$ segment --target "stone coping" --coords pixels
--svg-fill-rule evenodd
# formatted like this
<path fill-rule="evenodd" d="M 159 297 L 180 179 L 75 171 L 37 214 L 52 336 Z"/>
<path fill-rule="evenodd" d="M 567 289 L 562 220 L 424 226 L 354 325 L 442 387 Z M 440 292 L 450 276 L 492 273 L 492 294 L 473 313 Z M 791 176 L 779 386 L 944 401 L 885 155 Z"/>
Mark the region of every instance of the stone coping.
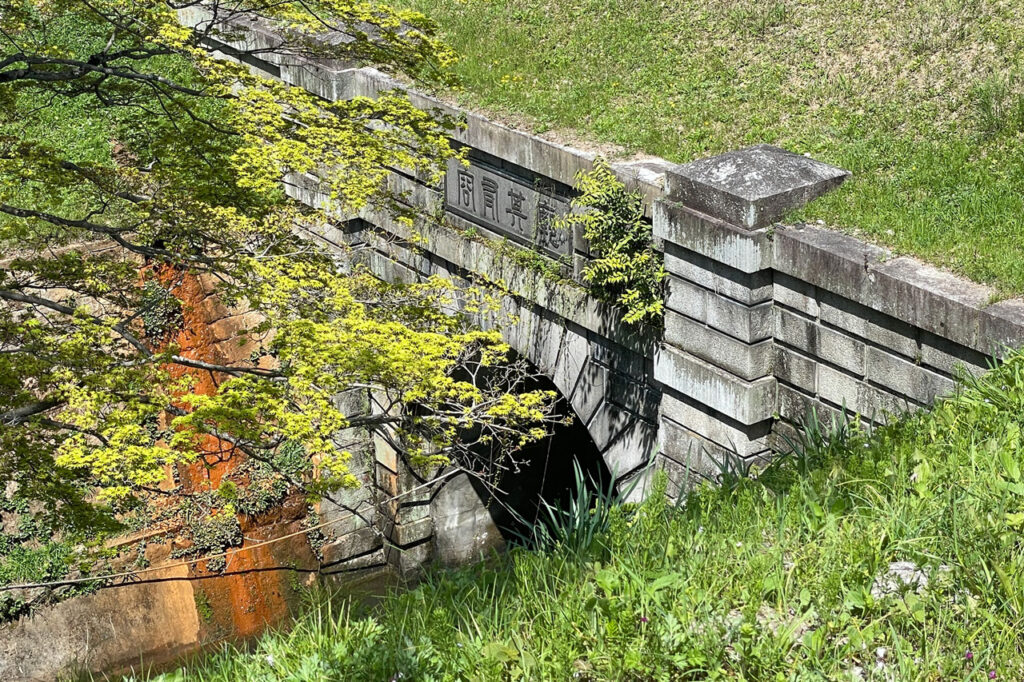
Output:
<path fill-rule="evenodd" d="M 1016 298 L 992 303 L 996 290 L 906 256 L 896 256 L 889 250 L 842 233 L 808 225 L 779 226 L 773 234 L 773 269 L 850 299 L 875 310 L 987 355 L 1002 357 L 1008 347 L 1024 345 L 1024 299 Z"/>

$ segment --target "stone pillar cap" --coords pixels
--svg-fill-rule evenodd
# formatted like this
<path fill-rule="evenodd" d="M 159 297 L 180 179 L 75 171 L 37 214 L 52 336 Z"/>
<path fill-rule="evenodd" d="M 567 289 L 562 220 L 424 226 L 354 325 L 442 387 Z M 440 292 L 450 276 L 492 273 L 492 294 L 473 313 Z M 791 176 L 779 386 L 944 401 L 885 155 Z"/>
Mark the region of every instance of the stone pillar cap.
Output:
<path fill-rule="evenodd" d="M 849 171 L 774 146 L 762 144 L 687 163 L 670 169 L 666 173 L 667 198 L 693 209 L 741 227 L 753 230 L 772 224 L 785 214 L 804 205 L 840 185 L 850 175 Z"/>

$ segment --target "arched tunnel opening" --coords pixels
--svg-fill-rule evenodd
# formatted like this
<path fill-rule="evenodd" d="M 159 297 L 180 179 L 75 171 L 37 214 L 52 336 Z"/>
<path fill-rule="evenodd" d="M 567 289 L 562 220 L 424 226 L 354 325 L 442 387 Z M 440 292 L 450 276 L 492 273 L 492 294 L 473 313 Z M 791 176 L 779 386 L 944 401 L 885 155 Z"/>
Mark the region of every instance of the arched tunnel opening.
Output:
<path fill-rule="evenodd" d="M 522 447 L 512 455 L 512 461 L 489 482 L 472 477 L 472 484 L 477 494 L 485 504 L 495 524 L 507 542 L 530 541 L 534 524 L 543 523 L 551 517 L 544 508 L 545 504 L 564 510 L 577 495 L 581 485 L 596 493 L 607 489 L 611 481 L 611 474 L 585 425 L 574 412 L 569 402 L 552 381 L 530 363 L 523 360 L 529 371 L 519 390 L 552 391 L 558 395 L 554 410 L 561 423 L 552 424 L 547 437 Z M 488 452 L 488 446 L 476 445 L 474 454 L 482 460 L 489 460 L 499 453 Z M 487 381 L 490 377 L 483 375 L 476 380 Z"/>

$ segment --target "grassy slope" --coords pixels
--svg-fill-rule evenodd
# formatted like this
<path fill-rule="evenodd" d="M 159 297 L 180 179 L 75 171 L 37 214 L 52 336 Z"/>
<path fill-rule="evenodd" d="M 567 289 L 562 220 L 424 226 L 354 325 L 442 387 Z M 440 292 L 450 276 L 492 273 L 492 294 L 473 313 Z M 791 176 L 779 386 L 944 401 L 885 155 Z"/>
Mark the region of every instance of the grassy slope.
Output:
<path fill-rule="evenodd" d="M 367 617 L 356 617 L 323 603 L 289 633 L 264 637 L 251 653 L 230 651 L 162 679 L 237 682 L 261 680 L 566 680 L 661 680 L 666 679 L 847 680 L 856 666 L 877 680 L 966 680 L 1024 678 L 1024 562 L 1019 531 L 1024 523 L 1024 475 L 1021 471 L 1024 404 L 1024 354 L 953 399 L 872 434 L 836 433 L 830 443 L 811 437 L 801 451 L 756 480 L 738 479 L 723 487 L 702 489 L 676 510 L 656 495 L 637 511 L 619 507 L 599 543 L 589 550 L 513 551 L 493 564 L 433 575 L 414 591 L 390 597 Z M 871 595 L 876 579 L 898 561 L 913 562 L 929 580 L 927 589 L 907 588 Z"/>
<path fill-rule="evenodd" d="M 680 161 L 767 141 L 848 168 L 856 174 L 848 187 L 811 207 L 802 218 L 823 220 L 942 264 L 1011 293 L 1024 293 L 1024 3 L 1014 0 L 903 0 L 895 3 L 858 0 L 786 0 L 779 2 L 704 0 L 396 0 L 431 15 L 464 58 L 458 69 L 466 84 L 463 102 L 499 112 L 526 114 L 536 129 L 575 129 L 591 138 Z"/>

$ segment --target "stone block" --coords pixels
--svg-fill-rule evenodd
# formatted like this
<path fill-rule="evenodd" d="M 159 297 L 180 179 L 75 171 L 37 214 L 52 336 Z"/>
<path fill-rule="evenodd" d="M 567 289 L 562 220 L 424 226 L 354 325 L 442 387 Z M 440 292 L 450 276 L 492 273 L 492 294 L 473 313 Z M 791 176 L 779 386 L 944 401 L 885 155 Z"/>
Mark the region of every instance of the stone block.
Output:
<path fill-rule="evenodd" d="M 814 397 L 801 392 L 784 384 L 780 384 L 778 388 L 778 412 L 780 417 L 792 424 L 799 426 L 809 423 L 811 419 L 816 417 L 822 423 L 830 425 L 846 421 L 849 417 L 844 415 L 842 411 L 822 402 Z M 853 415 L 848 409 L 847 415 Z"/>
<path fill-rule="evenodd" d="M 670 275 L 667 282 L 668 286 L 666 301 L 666 308 L 680 313 L 697 320 L 706 321 L 707 299 L 710 293 L 707 289 L 684 279 Z"/>
<path fill-rule="evenodd" d="M 391 541 L 401 546 L 407 546 L 420 541 L 424 540 L 432 535 L 433 531 L 433 520 L 428 516 L 415 521 L 404 523 L 395 523 L 392 530 Z"/>
<path fill-rule="evenodd" d="M 776 345 L 774 348 L 775 358 L 774 374 L 779 380 L 798 387 L 812 394 L 817 391 L 817 363 L 812 359 L 784 347 Z"/>
<path fill-rule="evenodd" d="M 921 364 L 955 377 L 960 376 L 959 372 L 966 372 L 974 376 L 979 376 L 986 373 L 995 359 L 928 333 L 924 333 L 921 340 L 920 355 Z"/>
<path fill-rule="evenodd" d="M 369 552 L 349 559 L 336 562 L 329 562 L 325 559 L 321 570 L 325 576 L 332 576 L 336 580 L 341 580 L 343 576 L 358 571 L 386 566 L 387 561 L 384 548 L 380 547 Z M 324 553 L 328 551 L 329 545 L 324 547 Z"/>
<path fill-rule="evenodd" d="M 769 338 L 773 335 L 774 328 L 771 302 L 749 306 L 718 295 L 710 294 L 708 298 L 706 321 L 708 325 L 742 341 L 752 343 Z"/>
<path fill-rule="evenodd" d="M 818 325 L 816 329 L 817 333 L 817 356 L 822 360 L 848 370 L 859 375 L 863 375 L 865 367 L 865 343 L 823 326 Z"/>
<path fill-rule="evenodd" d="M 696 161 L 670 169 L 666 174 L 667 196 L 693 209 L 748 229 L 755 229 L 772 224 L 788 212 L 804 205 L 838 186 L 849 176 L 849 172 L 821 162 L 768 145 L 755 146 Z"/>
<path fill-rule="evenodd" d="M 549 375 L 564 397 L 571 395 L 577 384 L 584 366 L 588 362 L 590 351 L 590 344 L 586 337 L 570 329 L 563 328 L 563 334 L 557 350 L 557 357 L 554 364 L 554 369 Z"/>
<path fill-rule="evenodd" d="M 656 472 L 656 464 L 652 462 L 630 475 L 616 480 L 616 490 L 624 502 L 635 504 L 643 502 L 650 494 L 654 476 Z"/>
<path fill-rule="evenodd" d="M 798 311 L 813 318 L 817 317 L 819 313 L 819 305 L 816 299 L 816 291 L 814 286 L 804 281 L 778 273 L 774 282 L 774 302 Z"/>
<path fill-rule="evenodd" d="M 452 478 L 440 489 L 430 506 L 430 512 L 435 522 L 435 544 L 438 560 L 445 565 L 454 565 L 479 560 L 481 556 L 504 546 L 504 541 L 486 506 L 477 494 L 468 476 L 463 473 Z"/>
<path fill-rule="evenodd" d="M 979 321 L 979 337 L 981 341 L 977 350 L 987 355 L 997 355 L 1001 358 L 1005 357 L 1007 349 L 1015 349 L 1024 345 L 1024 299 L 1017 298 L 1009 300 L 1002 300 L 986 307 Z"/>
<path fill-rule="evenodd" d="M 744 273 L 674 244 L 667 242 L 665 246 L 664 263 L 666 270 L 670 273 L 746 305 L 753 305 L 771 300 L 772 296 L 772 283 L 770 270 L 760 271 L 756 273 Z"/>
<path fill-rule="evenodd" d="M 871 381 L 886 387 L 919 403 L 926 404 L 930 403 L 937 397 L 949 394 L 954 390 L 954 384 L 950 379 L 911 362 L 871 347 L 867 354 L 867 376 Z"/>
<path fill-rule="evenodd" d="M 655 202 L 653 212 L 653 230 L 656 237 L 675 244 L 745 273 L 757 272 L 771 267 L 773 257 L 771 242 L 765 230 L 749 231 L 695 212 L 680 204 L 662 200 Z"/>
<path fill-rule="evenodd" d="M 746 457 L 704 438 L 672 420 L 664 419 L 661 426 L 662 449 L 661 454 L 702 477 L 716 482 L 722 474 L 746 466 L 751 462 L 768 455 L 767 449 Z"/>
<path fill-rule="evenodd" d="M 610 386 L 606 399 L 612 403 L 641 418 L 650 421 L 656 421 L 662 392 L 651 386 L 649 381 L 636 381 L 617 373 L 612 372 L 609 376 Z"/>
<path fill-rule="evenodd" d="M 851 236 L 807 226 L 776 230 L 775 238 L 775 268 L 781 272 L 858 303 L 866 307 L 984 354 L 993 353 L 993 347 L 1002 344 L 1017 346 L 1024 343 L 1024 301 L 1016 300 L 990 304 L 994 290 L 909 258 L 891 258 L 887 250 L 864 243 Z"/>
<path fill-rule="evenodd" d="M 897 353 L 912 358 L 917 355 L 918 349 L 916 338 L 917 331 L 912 327 L 870 309 L 826 294 L 821 300 L 820 319 L 824 322 L 850 332 L 854 335 Z"/>
<path fill-rule="evenodd" d="M 371 554 L 376 550 L 382 548 L 383 540 L 377 528 L 363 526 L 355 531 L 344 534 L 324 546 L 321 551 L 322 561 L 325 566 L 334 567 Z"/>
<path fill-rule="evenodd" d="M 705 480 L 717 481 L 722 469 L 721 464 L 725 457 L 726 450 L 690 431 L 681 425 L 668 420 L 662 422 L 660 433 L 661 442 L 660 455 L 693 474 Z"/>
<path fill-rule="evenodd" d="M 731 337 L 672 311 L 667 311 L 665 318 L 665 342 L 671 344 L 746 380 L 753 380 L 770 374 L 772 366 L 772 340 L 766 340 L 753 344 L 749 344 Z"/>
<path fill-rule="evenodd" d="M 646 376 L 646 359 L 644 355 L 633 352 L 629 349 L 610 342 L 602 338 L 593 338 L 590 351 L 592 359 L 619 373 L 641 380 Z"/>
<path fill-rule="evenodd" d="M 400 576 L 407 577 L 417 574 L 424 566 L 434 558 L 434 544 L 431 540 L 411 547 L 404 548 L 391 545 L 384 550 L 387 560 L 398 572 Z"/>
<path fill-rule="evenodd" d="M 849 412 L 858 414 L 874 422 L 882 422 L 887 420 L 887 416 L 902 413 L 915 407 L 894 393 L 879 389 L 845 373 L 824 365 L 818 365 L 818 395 L 837 407 L 844 408 Z"/>
<path fill-rule="evenodd" d="M 752 427 L 732 421 L 723 415 L 718 415 L 692 405 L 665 392 L 662 397 L 661 416 L 683 425 L 696 434 L 744 457 L 753 455 L 767 449 L 764 440 L 764 422 Z"/>
<path fill-rule="evenodd" d="M 604 401 L 600 404 L 591 420 L 587 424 L 587 428 L 597 448 L 602 451 L 630 426 L 636 417 L 628 411 L 608 401 Z"/>
<path fill-rule="evenodd" d="M 610 370 L 590 359 L 581 372 L 575 388 L 569 395 L 569 401 L 578 419 L 585 424 L 590 421 L 601 403 L 604 401 L 609 389 Z"/>
<path fill-rule="evenodd" d="M 752 381 L 744 380 L 683 351 L 664 344 L 655 358 L 655 379 L 685 395 L 744 424 L 750 425 L 768 419 L 774 411 L 776 381 L 774 377 L 766 377 Z"/>
<path fill-rule="evenodd" d="M 602 453 L 602 457 L 610 472 L 616 476 L 623 476 L 631 472 L 648 462 L 656 447 L 658 428 L 653 424 L 636 418 Z"/>
<path fill-rule="evenodd" d="M 818 395 L 823 399 L 828 401 L 834 405 L 844 408 L 851 412 L 862 413 L 860 401 L 862 381 L 858 378 L 824 365 L 819 365 L 817 376 Z"/>
<path fill-rule="evenodd" d="M 817 324 L 813 321 L 791 312 L 785 309 L 777 307 L 773 309 L 775 321 L 775 340 L 798 349 L 811 356 L 817 356 Z"/>
<path fill-rule="evenodd" d="M 868 281 L 870 269 L 889 256 L 888 250 L 863 242 L 845 234 L 803 225 L 792 227 L 779 227 L 774 234 L 774 266 L 777 271 L 796 279 L 845 297 L 855 299 Z"/>

